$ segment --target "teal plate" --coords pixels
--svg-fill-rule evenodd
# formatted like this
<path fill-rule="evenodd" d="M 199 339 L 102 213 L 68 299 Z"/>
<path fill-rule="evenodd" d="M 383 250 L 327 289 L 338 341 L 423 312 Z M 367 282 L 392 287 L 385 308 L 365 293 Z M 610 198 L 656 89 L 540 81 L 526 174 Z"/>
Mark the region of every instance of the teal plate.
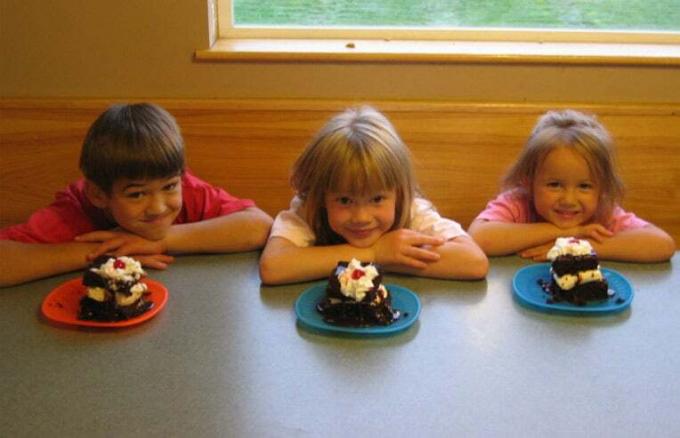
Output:
<path fill-rule="evenodd" d="M 614 270 L 606 268 L 600 268 L 609 285 L 609 289 L 614 291 L 614 295 L 609 299 L 580 306 L 565 302 L 559 302 L 553 303 L 549 302 L 550 294 L 544 291 L 538 281 L 550 281 L 550 264 L 544 263 L 526 266 L 517 271 L 513 278 L 512 283 L 514 295 L 521 304 L 533 309 L 546 312 L 585 315 L 602 315 L 621 312 L 630 306 L 634 295 L 630 282 L 622 275 Z"/>
<path fill-rule="evenodd" d="M 326 283 L 313 286 L 303 292 L 296 301 L 294 307 L 299 324 L 308 329 L 329 334 L 341 334 L 359 336 L 383 336 L 396 334 L 407 329 L 417 321 L 421 310 L 420 300 L 415 293 L 406 288 L 392 284 L 387 284 L 386 286 L 391 295 L 392 307 L 401 313 L 400 318 L 388 326 L 358 327 L 349 327 L 330 324 L 325 322 L 321 314 L 317 311 L 316 306 L 325 296 Z"/>

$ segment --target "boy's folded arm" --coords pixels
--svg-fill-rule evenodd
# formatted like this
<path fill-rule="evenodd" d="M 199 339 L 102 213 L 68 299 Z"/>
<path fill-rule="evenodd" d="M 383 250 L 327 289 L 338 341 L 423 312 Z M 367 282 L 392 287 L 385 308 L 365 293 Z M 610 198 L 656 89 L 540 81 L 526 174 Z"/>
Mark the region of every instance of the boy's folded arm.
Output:
<path fill-rule="evenodd" d="M 592 246 L 600 258 L 610 260 L 637 262 L 661 262 L 669 260 L 674 254 L 676 247 L 673 238 L 660 228 L 650 224 L 641 228 L 620 231 L 612 237 L 605 240 L 600 243 L 591 241 Z"/>
<path fill-rule="evenodd" d="M 541 245 L 569 233 L 569 230 L 562 230 L 548 222 L 528 223 L 513 223 L 475 219 L 469 227 L 468 232 L 486 254 L 490 256 L 498 256 L 514 254 L 523 250 Z"/>
<path fill-rule="evenodd" d="M 203 252 L 211 253 L 249 251 L 262 248 L 266 242 L 272 222 L 272 218 L 268 214 L 256 207 L 251 207 L 244 210 L 215 218 L 193 223 L 174 225 L 170 228 L 165 239 L 166 252 L 177 254 Z"/>
<path fill-rule="evenodd" d="M 0 240 L 0 287 L 5 287 L 15 285 L 45 277 L 81 269 L 87 265 L 86 255 L 95 248 L 97 244 L 72 242 L 53 244 L 44 244 L 26 243 L 8 240 Z"/>

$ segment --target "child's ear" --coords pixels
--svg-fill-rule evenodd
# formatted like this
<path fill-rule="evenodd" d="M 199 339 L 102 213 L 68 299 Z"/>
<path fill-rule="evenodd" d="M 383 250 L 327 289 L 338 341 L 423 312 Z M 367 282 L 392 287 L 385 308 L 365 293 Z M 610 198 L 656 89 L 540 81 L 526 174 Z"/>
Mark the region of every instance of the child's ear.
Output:
<path fill-rule="evenodd" d="M 95 206 L 100 209 L 104 209 L 108 206 L 109 196 L 97 185 L 93 182 L 86 179 L 85 182 L 85 194 L 90 202 Z"/>

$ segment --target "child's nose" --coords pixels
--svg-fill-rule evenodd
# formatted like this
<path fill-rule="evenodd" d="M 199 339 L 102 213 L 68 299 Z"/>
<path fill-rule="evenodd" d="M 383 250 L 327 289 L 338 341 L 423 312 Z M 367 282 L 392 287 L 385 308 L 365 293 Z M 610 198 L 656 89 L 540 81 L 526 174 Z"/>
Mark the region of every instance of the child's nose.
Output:
<path fill-rule="evenodd" d="M 165 202 L 162 196 L 156 195 L 151 197 L 146 209 L 147 214 L 152 215 L 157 215 L 162 214 L 165 210 Z"/>
<path fill-rule="evenodd" d="M 356 223 L 367 222 L 370 220 L 370 216 L 368 212 L 368 209 L 362 206 L 356 206 L 352 211 L 352 220 Z"/>
<path fill-rule="evenodd" d="M 566 189 L 562 194 L 561 201 L 566 204 L 572 204 L 576 202 L 576 198 L 574 190 Z"/>

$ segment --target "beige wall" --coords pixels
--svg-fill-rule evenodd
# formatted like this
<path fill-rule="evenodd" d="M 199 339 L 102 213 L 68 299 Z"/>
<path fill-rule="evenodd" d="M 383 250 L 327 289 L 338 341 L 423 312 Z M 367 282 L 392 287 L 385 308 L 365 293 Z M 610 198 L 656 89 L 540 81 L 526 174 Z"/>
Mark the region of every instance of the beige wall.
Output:
<path fill-rule="evenodd" d="M 1 58 L 0 97 L 214 98 L 319 98 L 361 100 L 399 99 L 490 102 L 635 103 L 680 103 L 680 68 L 644 67 L 618 67 L 446 64 L 404 65 L 399 64 L 285 63 L 198 63 L 193 61 L 193 50 L 208 47 L 206 1 L 128 0 L 117 2 L 100 2 L 89 0 L 52 0 L 46 1 L 0 0 L 0 52 Z"/>

